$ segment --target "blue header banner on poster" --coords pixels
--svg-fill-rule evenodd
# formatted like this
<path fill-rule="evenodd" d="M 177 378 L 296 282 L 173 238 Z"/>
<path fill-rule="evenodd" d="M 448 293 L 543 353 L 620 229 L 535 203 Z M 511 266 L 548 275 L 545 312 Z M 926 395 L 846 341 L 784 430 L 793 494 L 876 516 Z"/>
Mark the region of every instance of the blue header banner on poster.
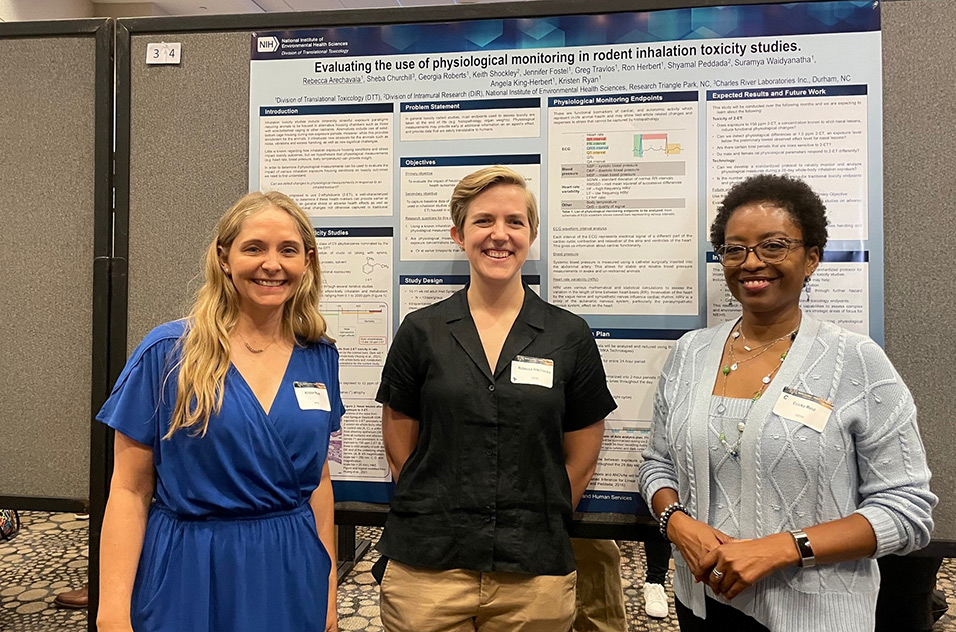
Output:
<path fill-rule="evenodd" d="M 401 275 L 399 279 L 399 285 L 425 286 L 430 285 L 466 285 L 470 280 L 470 275 Z M 522 281 L 527 285 L 540 285 L 540 275 L 522 275 Z"/>
<path fill-rule="evenodd" d="M 504 99 L 457 101 L 425 102 L 402 102 L 401 107 L 402 112 L 436 111 L 463 110 L 501 109 L 514 108 L 539 108 L 541 104 L 538 98 L 528 99 Z"/>
<path fill-rule="evenodd" d="M 592 334 L 595 339 L 622 340 L 677 340 L 686 332 L 682 330 L 664 329 L 636 329 L 604 328 L 596 329 L 592 328 Z"/>
<path fill-rule="evenodd" d="M 393 112 L 393 105 L 389 103 L 335 105 L 311 106 L 269 107 L 260 107 L 260 116 L 296 116 L 330 114 L 388 113 Z"/>
<path fill-rule="evenodd" d="M 865 263 L 869 262 L 869 251 L 828 251 L 823 252 L 822 262 L 856 263 Z"/>
<path fill-rule="evenodd" d="M 856 96 L 867 94 L 867 87 L 863 85 L 851 85 L 847 86 L 808 86 L 796 88 L 780 88 L 766 89 L 707 91 L 707 101 L 719 101 L 731 99 L 803 98 L 814 97 Z"/>
<path fill-rule="evenodd" d="M 484 166 L 494 164 L 506 165 L 533 164 L 540 164 L 541 156 L 537 154 L 531 155 L 495 155 L 436 157 L 402 157 L 400 163 L 402 168 L 429 167 L 470 166 Z"/>
<path fill-rule="evenodd" d="M 825 250 L 822 258 L 822 262 L 829 263 L 865 263 L 869 262 L 869 251 L 848 250 L 844 251 L 829 250 Z M 709 250 L 706 254 L 706 261 L 708 264 L 715 263 L 720 263 L 715 253 Z"/>
<path fill-rule="evenodd" d="M 314 231 L 316 239 L 341 238 L 387 237 L 392 237 L 394 230 L 390 227 L 358 228 L 351 227 L 349 228 L 320 228 L 316 227 Z"/>
<path fill-rule="evenodd" d="M 469 282 L 469 275 L 401 275 L 399 281 L 399 285 L 413 285 L 418 286 L 437 285 L 463 285 Z"/>
<path fill-rule="evenodd" d="M 461 22 L 330 28 L 304 30 L 257 32 L 251 42 L 251 60 L 261 60 L 368 56 L 475 51 L 517 50 L 610 44 L 635 44 L 667 41 L 709 39 L 723 37 L 759 37 L 876 31 L 880 30 L 880 14 L 875 0 L 857 2 L 816 2 L 775 5 L 753 5 L 675 9 L 648 12 L 465 21 Z M 574 59 L 565 53 L 565 60 L 550 54 L 547 60 L 511 53 L 498 65 L 536 63 L 541 64 L 574 63 Z M 450 68 L 424 68 L 417 66 L 399 66 L 392 70 L 454 70 Z"/>
<path fill-rule="evenodd" d="M 700 95 L 695 91 L 682 91 L 684 92 L 655 93 L 617 94 L 589 96 L 580 96 L 549 98 L 548 103 L 549 107 L 564 107 L 606 105 L 617 105 L 641 103 L 670 102 L 683 102 L 698 101 Z"/>
<path fill-rule="evenodd" d="M 642 497 L 638 493 L 617 491 L 617 492 L 588 490 L 584 493 L 576 511 L 585 512 L 594 512 L 628 514 L 651 514 L 650 510 Z"/>

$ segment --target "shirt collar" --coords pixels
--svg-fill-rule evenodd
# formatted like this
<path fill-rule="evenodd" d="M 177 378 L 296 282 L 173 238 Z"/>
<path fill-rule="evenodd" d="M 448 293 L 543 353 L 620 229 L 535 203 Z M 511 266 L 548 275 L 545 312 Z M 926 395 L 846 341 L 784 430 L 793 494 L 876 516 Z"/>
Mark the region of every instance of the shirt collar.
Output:
<path fill-rule="evenodd" d="M 451 333 L 470 357 L 491 382 L 501 374 L 512 358 L 526 348 L 545 328 L 547 303 L 524 283 L 525 297 L 522 307 L 503 345 L 496 367 L 489 367 L 476 327 L 468 307 L 467 296 L 468 285 L 453 295 L 446 303 L 447 313 L 446 322 Z"/>
<path fill-rule="evenodd" d="M 540 331 L 545 330 L 547 320 L 546 309 L 547 303 L 525 283 L 521 282 L 525 293 L 522 307 L 515 321 L 514 327 L 520 324 L 527 324 Z M 447 324 L 462 319 L 469 319 L 470 315 L 467 298 L 467 291 L 470 283 L 454 294 L 448 302 L 448 311 L 446 320 Z"/>

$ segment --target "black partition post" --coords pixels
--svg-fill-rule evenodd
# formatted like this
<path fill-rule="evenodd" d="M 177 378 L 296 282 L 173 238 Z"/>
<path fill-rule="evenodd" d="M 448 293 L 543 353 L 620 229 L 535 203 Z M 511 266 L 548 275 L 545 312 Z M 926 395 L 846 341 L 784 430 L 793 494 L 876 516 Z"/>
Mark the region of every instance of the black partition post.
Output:
<path fill-rule="evenodd" d="M 96 33 L 96 90 L 97 96 L 95 116 L 98 132 L 95 147 L 97 176 L 94 193 L 98 212 L 96 216 L 93 309 L 94 316 L 93 329 L 90 462 L 90 537 L 88 571 L 89 589 L 88 632 L 95 632 L 99 590 L 99 563 L 100 537 L 112 465 L 112 432 L 93 418 L 108 396 L 115 377 L 111 369 L 111 340 L 112 317 L 110 288 L 113 284 L 114 265 L 113 252 L 113 200 L 114 58 L 114 21 L 108 20 Z"/>
<path fill-rule="evenodd" d="M 91 519 L 89 529 L 90 574 L 95 578 L 109 455 L 106 429 L 91 420 L 108 393 L 109 272 L 112 241 L 113 20 L 108 19 L 0 23 L 0 43 L 13 46 L 35 44 L 30 50 L 36 63 L 24 66 L 5 58 L 4 91 L 14 95 L 23 94 L 26 84 L 47 104 L 56 104 L 71 114 L 31 106 L 33 96 L 20 103 L 20 112 L 4 119 L 18 128 L 5 136 L 19 164 L 4 173 L 5 202 L 13 205 L 2 209 L 5 234 L 29 250 L 18 255 L 27 259 L 44 253 L 53 277 L 36 279 L 60 292 L 60 283 L 70 287 L 53 302 L 24 308 L 41 312 L 37 319 L 22 326 L 28 335 L 21 335 L 19 344 L 57 349 L 58 327 L 44 326 L 44 321 L 59 323 L 64 331 L 72 332 L 80 340 L 65 340 L 60 358 L 6 368 L 27 376 L 40 391 L 67 379 L 83 386 L 75 391 L 88 391 L 88 400 L 72 401 L 62 410 L 50 411 L 42 393 L 17 395 L 25 400 L 24 418 L 49 413 L 76 428 L 76 436 L 64 437 L 60 429 L 48 434 L 41 423 L 19 450 L 31 465 L 43 463 L 48 454 L 41 441 L 54 440 L 60 453 L 57 460 L 66 459 L 78 472 L 88 468 L 88 477 L 79 488 L 72 478 L 67 492 L 24 493 L 5 487 L 0 492 L 0 506 L 46 511 L 88 511 Z M 38 484 L 60 485 L 55 479 L 47 484 L 42 470 L 30 469 Z M 87 628 L 95 630 L 95 609 L 91 609 Z M 65 371 L 78 371 L 77 375 L 49 370 L 61 363 Z M 32 167 L 29 158 L 42 162 Z M 19 155 L 25 146 L 27 159 Z M 18 169 L 28 170 L 18 178 Z"/>

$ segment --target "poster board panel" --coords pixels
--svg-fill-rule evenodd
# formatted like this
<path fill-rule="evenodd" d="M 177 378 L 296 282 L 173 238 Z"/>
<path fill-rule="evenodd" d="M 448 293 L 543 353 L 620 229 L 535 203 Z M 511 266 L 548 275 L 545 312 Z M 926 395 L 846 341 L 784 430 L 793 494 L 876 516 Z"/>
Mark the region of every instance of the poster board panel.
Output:
<path fill-rule="evenodd" d="M 88 33 L 79 33 L 88 21 L 51 23 L 45 36 L 43 24 L 4 25 L 0 33 L 0 95 L 4 148 L 0 155 L 0 187 L 3 191 L 0 293 L 3 299 L 4 334 L 0 344 L 0 461 L 3 465 L 0 494 L 8 504 L 53 510 L 77 509 L 89 498 L 90 462 L 91 368 L 95 204 L 96 174 L 97 40 Z"/>
<path fill-rule="evenodd" d="M 129 284 L 127 345 L 130 352 L 149 330 L 163 322 L 185 316 L 198 285 L 201 260 L 210 241 L 216 220 L 247 190 L 245 179 L 248 161 L 246 156 L 248 63 L 237 63 L 247 55 L 248 33 L 157 34 L 132 36 L 131 42 L 129 121 L 129 237 L 128 250 Z M 183 57 L 179 65 L 146 66 L 146 46 L 153 41 L 174 41 L 182 43 Z"/>
<path fill-rule="evenodd" d="M 439 300 L 465 283 L 433 283 L 469 271 L 466 258 L 449 236 L 448 197 L 458 179 L 482 167 L 501 163 L 520 173 L 539 203 L 541 226 L 522 269 L 541 278 L 536 290 L 547 300 L 586 318 L 598 342 L 618 409 L 609 415 L 597 471 L 579 507 L 586 511 L 644 511 L 638 495 L 638 470 L 649 433 L 656 379 L 673 343 L 684 331 L 738 318 L 740 306 L 727 289 L 721 267 L 710 251 L 708 228 L 728 187 L 756 173 L 785 173 L 805 179 L 824 200 L 830 223 L 826 254 L 801 307 L 882 342 L 882 276 L 882 259 L 880 3 L 832 2 L 586 14 L 549 17 L 259 31 L 250 40 L 250 189 L 279 189 L 293 197 L 319 227 L 325 301 L 322 308 L 340 350 L 340 379 L 349 414 L 329 460 L 343 500 L 370 500 L 388 476 L 374 396 L 390 336 L 407 310 Z M 839 53 L 848 47 L 861 53 L 849 61 Z"/>

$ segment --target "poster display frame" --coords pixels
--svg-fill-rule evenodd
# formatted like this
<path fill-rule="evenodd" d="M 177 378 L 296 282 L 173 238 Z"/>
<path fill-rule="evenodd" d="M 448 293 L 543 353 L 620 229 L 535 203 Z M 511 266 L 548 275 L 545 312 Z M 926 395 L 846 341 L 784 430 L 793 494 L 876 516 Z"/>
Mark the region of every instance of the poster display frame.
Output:
<path fill-rule="evenodd" d="M 91 335 L 91 411 L 97 410 L 105 400 L 112 382 L 106 370 L 107 365 L 109 318 L 108 307 L 110 273 L 112 194 L 112 171 L 111 166 L 113 102 L 112 70 L 113 64 L 113 20 L 95 18 L 75 20 L 60 20 L 0 23 L 0 39 L 39 39 L 59 37 L 89 37 L 94 39 L 94 126 L 93 238 L 94 260 L 91 267 L 93 282 Z M 90 441 L 91 472 L 89 486 L 90 498 L 0 494 L 0 507 L 24 510 L 49 511 L 83 511 L 94 505 L 103 492 L 103 477 L 108 456 L 107 429 L 92 427 Z"/>
<path fill-rule="evenodd" d="M 485 19 L 557 16 L 582 13 L 581 3 L 569 0 L 544 0 L 515 3 L 477 4 L 386 9 L 218 16 L 120 19 L 117 23 L 117 69 L 116 200 L 115 255 L 124 261 L 129 257 L 128 242 L 130 131 L 130 64 L 140 61 L 130 59 L 130 37 L 153 34 L 171 37 L 178 33 L 203 33 L 315 28 L 337 26 L 360 26 Z M 657 528 L 650 516 L 618 514 L 591 513 L 575 515 L 574 534 L 580 536 L 621 539 L 644 539 Z M 698 7 L 789 3 L 763 0 L 652 0 L 637 2 L 626 2 L 619 0 L 597 0 L 587 6 L 587 13 L 637 12 Z M 388 505 L 374 503 L 336 503 L 336 522 L 341 526 L 367 525 L 378 526 L 383 525 Z M 127 293 L 125 287 L 114 287 L 111 297 L 111 309 L 116 316 L 110 336 L 113 360 L 126 354 L 126 309 Z M 935 541 L 923 554 L 956 554 L 956 542 Z M 117 277 L 118 284 L 129 280 Z M 236 62 L 248 64 L 248 58 Z M 816 0 L 795 0 L 799 2 L 811 2 Z"/>

